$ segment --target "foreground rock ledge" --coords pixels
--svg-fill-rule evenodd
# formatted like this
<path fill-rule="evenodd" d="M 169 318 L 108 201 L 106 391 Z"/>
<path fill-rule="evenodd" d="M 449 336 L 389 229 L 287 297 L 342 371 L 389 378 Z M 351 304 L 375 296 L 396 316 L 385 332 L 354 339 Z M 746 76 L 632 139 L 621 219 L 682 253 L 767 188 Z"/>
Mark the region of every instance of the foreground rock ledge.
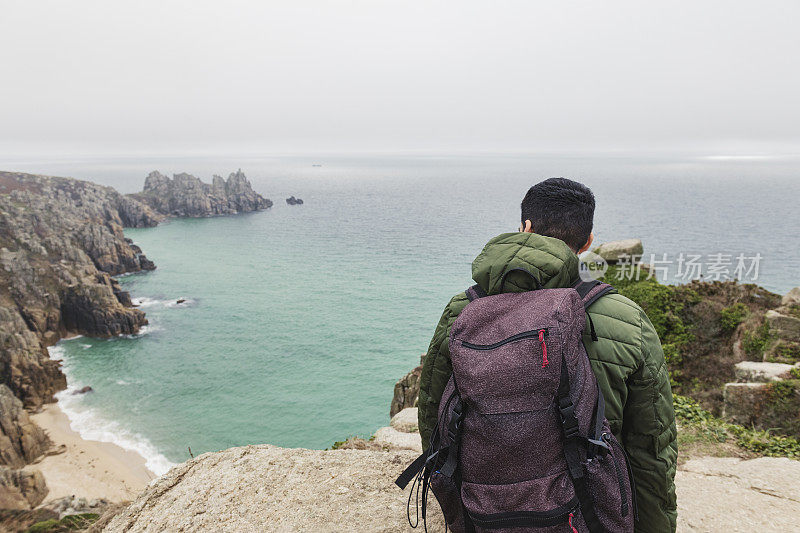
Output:
<path fill-rule="evenodd" d="M 216 453 L 207 453 L 176 467 L 156 481 L 108 525 L 106 532 L 211 531 L 342 531 L 361 530 L 393 532 L 408 530 L 405 511 L 407 493 L 393 484 L 394 478 L 419 454 L 410 450 L 394 451 L 338 450 L 327 451 L 281 448 L 268 445 L 259 445 L 231 449 Z M 430 531 L 443 531 L 440 511 L 432 497 L 429 526 Z"/>
<path fill-rule="evenodd" d="M 396 476 L 418 454 L 410 450 L 389 451 L 349 450 L 321 451 L 258 445 L 205 454 L 174 468 L 147 488 L 137 499 L 112 520 L 104 531 L 116 532 L 209 531 L 219 532 L 282 531 L 411 531 L 406 521 L 405 512 L 408 490 L 402 492 L 392 483 Z M 678 531 L 793 531 L 800 512 L 800 462 L 784 458 L 743 459 L 706 457 L 690 460 L 680 466 L 676 478 L 679 510 Z M 430 497 L 429 531 L 444 531 L 441 512 L 435 499 Z"/>

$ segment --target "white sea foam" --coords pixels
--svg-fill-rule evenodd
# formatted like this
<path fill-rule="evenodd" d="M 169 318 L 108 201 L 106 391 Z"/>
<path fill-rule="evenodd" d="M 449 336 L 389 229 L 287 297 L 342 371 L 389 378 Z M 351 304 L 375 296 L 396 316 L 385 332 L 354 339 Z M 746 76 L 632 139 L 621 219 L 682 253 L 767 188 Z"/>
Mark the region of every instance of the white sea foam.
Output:
<path fill-rule="evenodd" d="M 147 297 L 137 297 L 132 299 L 132 303 L 136 306 L 143 308 L 145 308 L 164 305 L 166 303 L 164 301 Z"/>
<path fill-rule="evenodd" d="M 81 348 L 86 349 L 92 348 L 91 347 L 91 345 L 89 344 L 80 344 Z"/>
<path fill-rule="evenodd" d="M 48 348 L 51 359 L 59 359 L 63 361 L 62 370 L 67 379 L 68 388 L 55 395 L 60 409 L 66 414 L 70 421 L 70 427 L 84 439 L 113 443 L 123 448 L 137 453 L 145 459 L 147 468 L 157 475 L 161 475 L 167 472 L 175 463 L 171 462 L 162 454 L 143 436 L 129 430 L 117 422 L 106 418 L 96 409 L 85 405 L 84 396 L 72 393 L 87 384 L 75 381 L 71 374 L 71 363 L 63 346 L 56 345 Z"/>
<path fill-rule="evenodd" d="M 160 327 L 153 324 L 148 324 L 141 327 L 137 333 L 133 334 L 126 334 L 120 335 L 116 338 L 136 339 L 144 336 L 161 329 Z"/>
<path fill-rule="evenodd" d="M 166 301 L 165 306 L 170 308 L 179 307 L 186 307 L 194 305 L 196 302 L 194 299 L 188 298 L 182 296 L 174 300 Z"/>

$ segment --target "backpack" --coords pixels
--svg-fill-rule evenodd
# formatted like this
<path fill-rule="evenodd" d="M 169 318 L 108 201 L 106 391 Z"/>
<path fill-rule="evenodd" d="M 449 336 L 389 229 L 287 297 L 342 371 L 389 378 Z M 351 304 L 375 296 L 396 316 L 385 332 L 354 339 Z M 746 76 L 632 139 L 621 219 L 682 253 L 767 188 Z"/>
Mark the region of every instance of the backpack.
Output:
<path fill-rule="evenodd" d="M 447 526 L 455 533 L 494 530 L 521 532 L 632 532 L 637 515 L 632 475 L 625 452 L 612 433 L 604 413 L 604 401 L 583 343 L 586 309 L 614 287 L 597 281 L 576 283 L 573 288 L 541 289 L 537 278 L 524 269 L 507 270 L 501 281 L 500 294 L 487 296 L 477 284 L 466 291 L 469 302 L 452 326 L 449 344 L 453 373 L 443 393 L 430 447 L 405 470 L 395 483 L 403 489 L 413 480 L 407 513 L 411 527 L 419 525 L 411 522 L 410 503 L 416 485 L 417 518 L 422 487 L 422 518 L 425 525 L 428 489 L 432 489 L 442 509 Z M 533 277 L 537 289 L 519 293 L 502 293 L 508 274 L 519 270 Z M 591 343 L 599 340 L 589 317 Z"/>

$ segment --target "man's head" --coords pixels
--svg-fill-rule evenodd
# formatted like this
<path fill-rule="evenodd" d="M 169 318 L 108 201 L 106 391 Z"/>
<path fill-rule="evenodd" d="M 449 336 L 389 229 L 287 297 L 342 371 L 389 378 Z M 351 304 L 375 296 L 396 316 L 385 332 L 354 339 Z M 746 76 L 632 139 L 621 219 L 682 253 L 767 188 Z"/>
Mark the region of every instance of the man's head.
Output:
<path fill-rule="evenodd" d="M 574 252 L 581 253 L 590 247 L 593 237 L 592 231 L 595 200 L 591 190 L 583 184 L 564 178 L 550 178 L 531 187 L 523 199 L 521 206 L 521 223 L 520 231 L 531 232 L 563 240 Z"/>

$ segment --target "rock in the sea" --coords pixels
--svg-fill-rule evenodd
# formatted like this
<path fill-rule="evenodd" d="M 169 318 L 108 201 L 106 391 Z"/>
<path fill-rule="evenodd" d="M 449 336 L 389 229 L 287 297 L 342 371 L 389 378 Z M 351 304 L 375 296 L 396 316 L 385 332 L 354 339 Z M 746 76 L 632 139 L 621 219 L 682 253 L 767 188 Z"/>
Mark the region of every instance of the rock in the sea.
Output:
<path fill-rule="evenodd" d="M 90 386 L 85 386 L 81 388 L 72 392 L 73 395 L 89 393 L 89 392 L 93 392 L 93 388 Z"/>
<path fill-rule="evenodd" d="M 40 504 L 44 499 L 48 492 L 42 473 L 36 469 L 13 469 L 0 466 L 0 509 L 21 510 L 30 509 Z"/>
<path fill-rule="evenodd" d="M 282 448 L 266 445 L 258 445 L 208 453 L 177 466 L 154 482 L 106 526 L 105 533 L 159 531 L 301 531 L 330 532 L 349 531 L 394 532 L 407 530 L 406 511 L 407 491 L 402 491 L 391 482 L 419 454 L 411 450 L 386 452 L 348 449 L 327 451 Z M 429 531 L 443 531 L 442 515 L 434 497 L 429 500 Z"/>
<path fill-rule="evenodd" d="M 156 171 L 150 173 L 146 178 L 143 192 L 129 196 L 148 205 L 157 212 L 165 216 L 202 217 L 249 212 L 268 208 L 272 206 L 272 202 L 256 193 L 240 168 L 238 171 L 230 174 L 227 180 L 215 175 L 210 185 L 187 173 L 174 174 L 172 179 Z"/>
<path fill-rule="evenodd" d="M 592 251 L 601 257 L 609 264 L 614 264 L 627 257 L 630 262 L 634 258 L 638 261 L 643 252 L 643 245 L 641 239 L 627 239 L 625 240 L 613 241 L 601 244 Z"/>
<path fill-rule="evenodd" d="M 50 441 L 42 429 L 31 420 L 21 401 L 13 395 L 10 389 L 5 385 L 0 384 L 0 464 L 15 468 L 19 468 L 33 461 L 45 452 L 50 445 Z"/>
<path fill-rule="evenodd" d="M 422 368 L 422 362 L 426 354 L 422 354 L 420 364 L 395 384 L 393 397 L 390 407 L 390 416 L 394 416 L 405 408 L 416 407 L 419 393 L 419 384 Z"/>
<path fill-rule="evenodd" d="M 301 205 L 304 203 L 302 199 L 291 196 L 291 197 L 286 199 L 286 203 L 289 205 Z"/>

